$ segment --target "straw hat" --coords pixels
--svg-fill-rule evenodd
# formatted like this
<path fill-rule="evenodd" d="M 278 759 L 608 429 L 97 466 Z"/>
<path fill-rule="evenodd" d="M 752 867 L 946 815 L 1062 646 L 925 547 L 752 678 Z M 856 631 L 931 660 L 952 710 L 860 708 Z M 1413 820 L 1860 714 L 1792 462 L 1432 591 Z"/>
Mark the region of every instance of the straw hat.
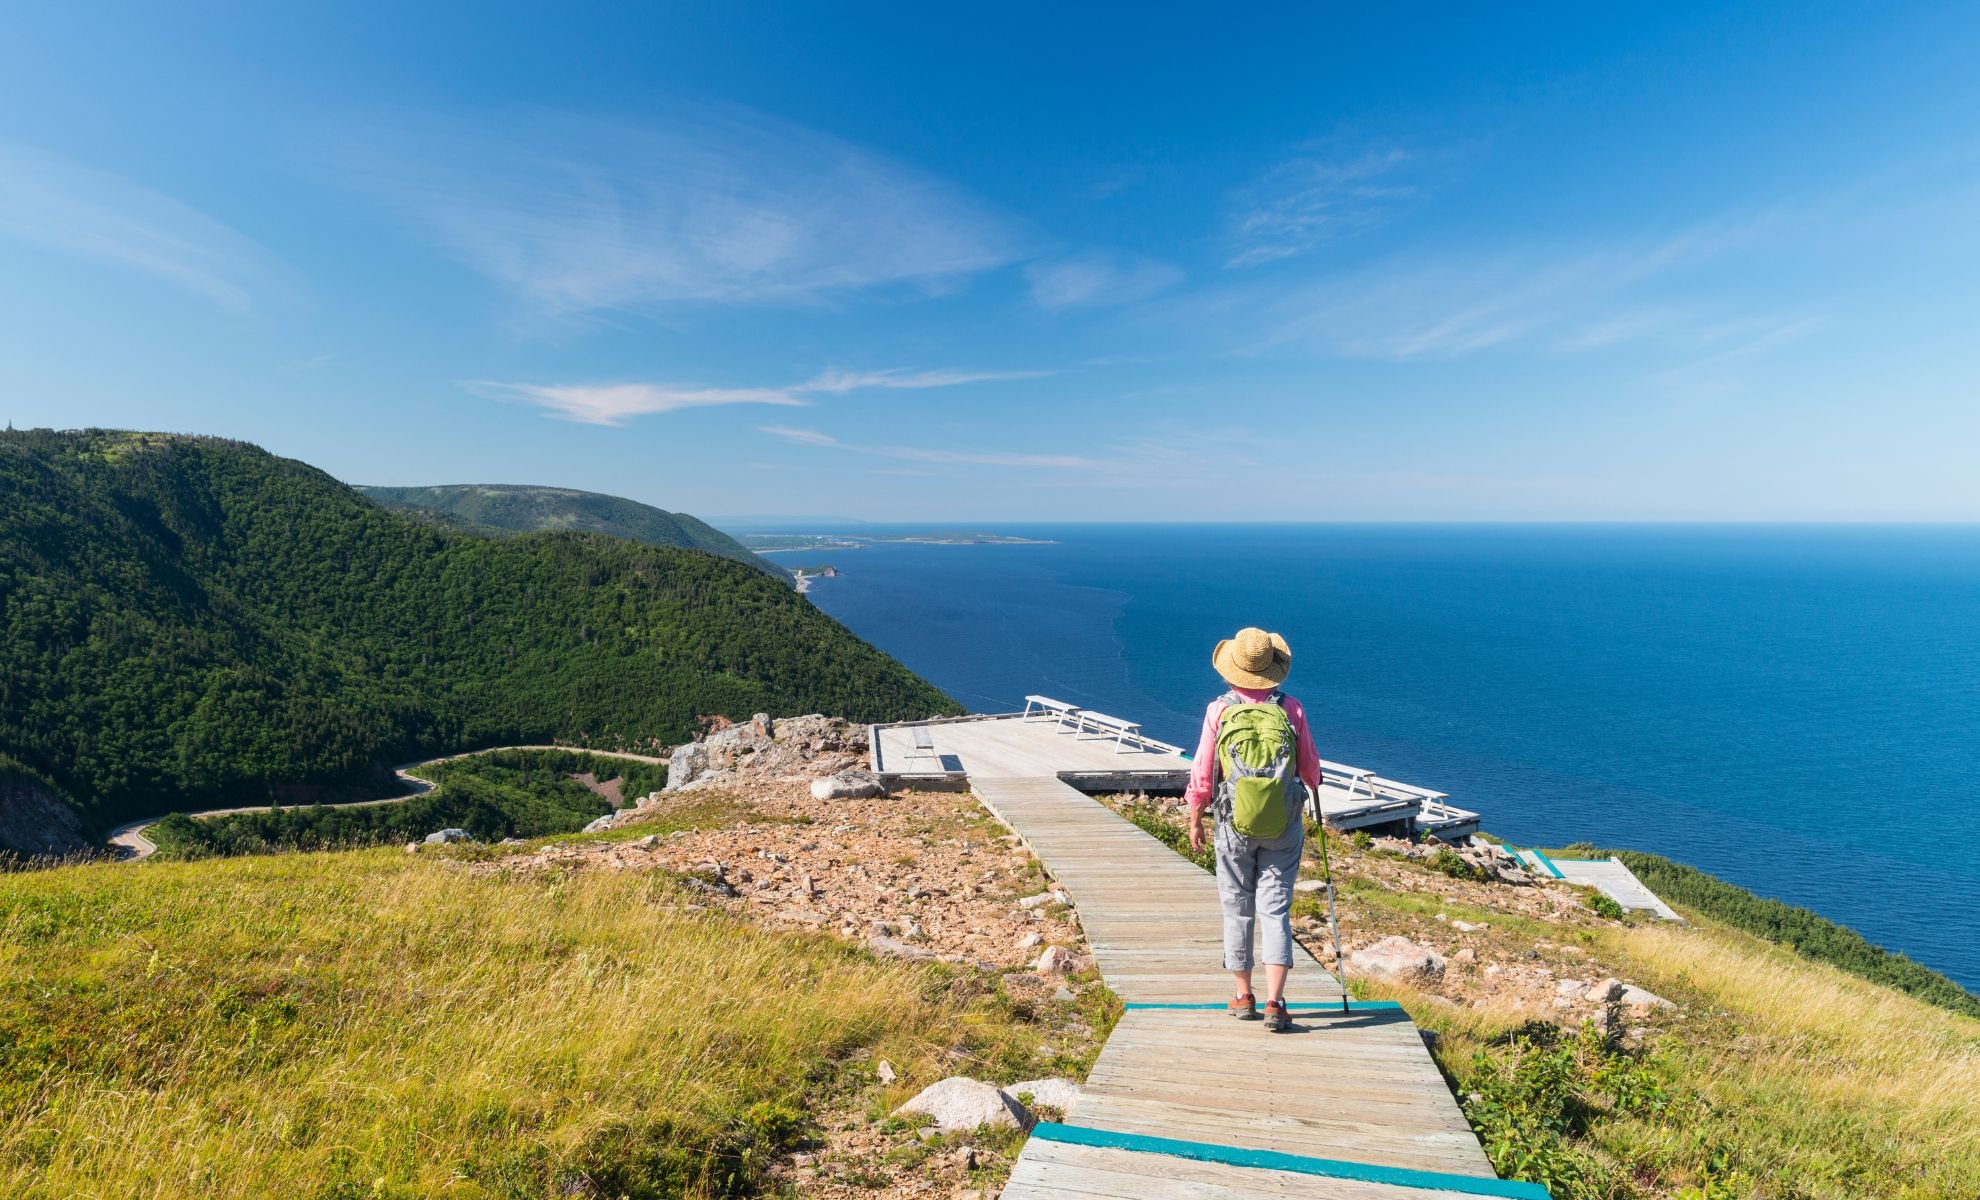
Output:
<path fill-rule="evenodd" d="M 1212 656 L 1212 664 L 1217 673 L 1235 687 L 1258 690 L 1269 690 L 1282 684 L 1290 670 L 1291 656 L 1287 642 L 1281 635 L 1253 627 L 1240 630 L 1233 638 L 1218 641 Z"/>

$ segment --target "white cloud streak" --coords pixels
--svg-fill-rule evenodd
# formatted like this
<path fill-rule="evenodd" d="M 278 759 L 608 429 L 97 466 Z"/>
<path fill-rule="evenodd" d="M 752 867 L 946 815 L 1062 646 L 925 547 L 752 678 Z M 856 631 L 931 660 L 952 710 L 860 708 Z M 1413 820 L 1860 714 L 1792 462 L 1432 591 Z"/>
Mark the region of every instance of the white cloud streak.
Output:
<path fill-rule="evenodd" d="M 808 406 L 810 394 L 843 394 L 864 389 L 928 389 L 987 381 L 1037 378 L 1050 373 L 1039 371 L 973 372 L 954 370 L 918 370 L 898 369 L 858 372 L 827 370 L 805 382 L 785 387 L 712 387 L 688 384 L 632 382 L 552 385 L 469 380 L 464 387 L 495 399 L 525 401 L 547 410 L 551 415 L 583 423 L 617 426 L 636 416 L 670 412 L 690 408 L 745 404 Z"/>
<path fill-rule="evenodd" d="M 1415 188 L 1395 177 L 1415 159 L 1410 152 L 1391 147 L 1341 155 L 1304 154 L 1275 165 L 1233 195 L 1229 226 L 1230 253 L 1225 265 L 1237 268 L 1252 267 L 1302 254 L 1328 241 L 1370 229 L 1383 221 L 1396 204 L 1415 193 Z"/>
<path fill-rule="evenodd" d="M 46 251 L 87 259 L 152 276 L 231 310 L 246 311 L 254 307 L 257 290 L 269 285 L 276 273 L 275 261 L 254 242 L 192 207 L 116 175 L 14 143 L 0 142 L 0 237 L 12 238 Z"/>
<path fill-rule="evenodd" d="M 1691 349 L 1705 342 L 1707 323 L 1700 306 L 1671 299 L 1687 272 L 1717 262 L 1770 236 L 1775 218 L 1767 214 L 1753 220 L 1706 223 L 1668 236 L 1605 246 L 1530 244 L 1487 255 L 1398 256 L 1359 270 L 1294 282 L 1262 280 L 1201 296 L 1169 313 L 1169 319 L 1196 327 L 1221 323 L 1234 343 L 1253 353 L 1283 347 L 1299 347 L 1344 357 L 1394 361 L 1449 358 L 1516 345 L 1532 345 L 1559 353 L 1586 353 L 1654 339 Z"/>
<path fill-rule="evenodd" d="M 344 132 L 330 158 L 331 169 L 350 184 L 379 197 L 467 265 L 508 289 L 532 308 L 553 317 L 680 303 L 812 302 L 847 290 L 907 284 L 932 290 L 1022 256 L 1028 236 L 1017 223 L 938 177 L 819 132 L 737 108 L 680 107 L 665 121 L 641 125 L 553 114 L 480 122 L 381 123 Z"/>
<path fill-rule="evenodd" d="M 1183 278 L 1182 272 L 1170 264 L 1141 257 L 1094 251 L 1058 260 L 1034 264 L 1025 269 L 1033 301 L 1047 310 L 1122 305 L 1146 299 L 1174 286 Z"/>
<path fill-rule="evenodd" d="M 809 402 L 784 390 L 759 388 L 716 388 L 637 383 L 586 385 L 540 385 L 475 381 L 466 385 L 475 392 L 498 399 L 518 400 L 541 407 L 554 416 L 580 423 L 608 426 L 622 426 L 632 417 L 694 408 L 746 404 L 788 406 L 804 406 Z"/>
<path fill-rule="evenodd" d="M 956 451 L 942 448 L 895 446 L 869 446 L 847 443 L 827 434 L 814 430 L 773 425 L 761 427 L 761 432 L 802 445 L 836 449 L 860 455 L 941 465 L 971 465 L 1062 470 L 1090 470 L 1100 465 L 1096 460 L 1072 455 Z"/>
<path fill-rule="evenodd" d="M 798 386 L 797 390 L 820 393 L 841 394 L 864 389 L 922 389 L 948 387 L 980 382 L 1020 380 L 1044 377 L 1053 372 L 1033 370 L 1007 371 L 917 370 L 896 368 L 877 371 L 847 371 L 829 369 Z"/>

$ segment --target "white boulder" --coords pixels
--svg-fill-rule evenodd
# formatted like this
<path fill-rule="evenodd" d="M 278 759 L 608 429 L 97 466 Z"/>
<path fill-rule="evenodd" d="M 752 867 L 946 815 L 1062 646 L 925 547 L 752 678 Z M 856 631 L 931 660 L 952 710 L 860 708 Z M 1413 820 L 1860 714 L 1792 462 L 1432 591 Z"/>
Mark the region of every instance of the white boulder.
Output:
<path fill-rule="evenodd" d="M 1652 1008 L 1673 1009 L 1677 1007 L 1674 1003 L 1647 990 L 1630 984 L 1622 989 L 1619 998 L 1622 1003 L 1636 1009 L 1648 1010 Z"/>
<path fill-rule="evenodd" d="M 457 842 L 470 842 L 474 840 L 467 830 L 455 827 L 442 829 L 428 835 L 425 839 L 426 844 L 443 844 Z"/>
<path fill-rule="evenodd" d="M 935 1128 L 943 1132 L 964 1132 L 987 1126 L 1027 1128 L 1033 1123 L 1029 1112 L 1002 1089 L 967 1077 L 956 1076 L 944 1079 L 926 1088 L 895 1111 L 895 1115 L 925 1115 L 933 1118 Z"/>
<path fill-rule="evenodd" d="M 1388 936 L 1368 947 L 1353 952 L 1349 958 L 1351 969 L 1363 975 L 1394 982 L 1433 983 L 1441 979 L 1445 970 L 1445 958 L 1435 951 L 1399 936 Z"/>
<path fill-rule="evenodd" d="M 813 781 L 810 786 L 812 796 L 819 800 L 834 800 L 878 797 L 885 794 L 885 789 L 870 771 L 855 768 Z"/>
<path fill-rule="evenodd" d="M 1035 963 L 1034 970 L 1040 976 L 1066 975 L 1076 969 L 1077 960 L 1069 950 L 1059 946 L 1049 946 L 1041 954 Z"/>

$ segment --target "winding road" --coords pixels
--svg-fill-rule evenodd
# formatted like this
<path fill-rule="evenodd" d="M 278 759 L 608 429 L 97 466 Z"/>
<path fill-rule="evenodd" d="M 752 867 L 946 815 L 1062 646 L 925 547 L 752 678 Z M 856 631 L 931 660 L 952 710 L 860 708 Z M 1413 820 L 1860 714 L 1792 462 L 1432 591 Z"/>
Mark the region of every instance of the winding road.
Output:
<path fill-rule="evenodd" d="M 420 768 L 501 751 L 562 751 L 663 766 L 668 759 L 625 752 L 595 750 L 570 746 L 529 744 L 492 747 L 403 764 L 393 768 L 394 775 L 412 790 L 403 795 L 378 799 L 346 802 L 329 807 L 359 807 L 398 803 L 429 792 L 435 785 L 410 773 Z M 161 814 L 122 825 L 113 830 L 106 841 L 119 853 L 119 862 L 136 862 L 151 856 L 158 848 L 145 834 L 145 830 L 172 814 Z M 203 818 L 267 811 L 268 805 L 217 808 L 183 813 L 188 817 Z"/>

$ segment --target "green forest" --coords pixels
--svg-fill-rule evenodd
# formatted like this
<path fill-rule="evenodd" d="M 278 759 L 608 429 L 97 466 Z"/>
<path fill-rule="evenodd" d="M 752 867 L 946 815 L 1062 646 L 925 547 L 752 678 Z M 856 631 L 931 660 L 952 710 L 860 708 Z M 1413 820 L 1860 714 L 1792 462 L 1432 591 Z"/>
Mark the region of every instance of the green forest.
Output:
<path fill-rule="evenodd" d="M 0 442 L 0 749 L 56 788 L 93 829 L 174 809 L 318 800 L 386 790 L 389 764 L 493 745 L 559 740 L 606 749 L 652 750 L 688 739 L 703 714 L 826 712 L 864 722 L 960 711 L 950 699 L 838 625 L 777 579 L 719 556 L 581 532 L 492 538 L 443 528 L 388 511 L 316 469 L 239 442 L 193 436 L 93 431 L 6 431 Z"/>
<path fill-rule="evenodd" d="M 400 487 L 358 486 L 355 490 L 385 506 L 459 530 L 498 536 L 516 533 L 568 531 L 602 533 L 652 545 L 698 549 L 749 564 L 780 579 L 788 579 L 787 573 L 728 535 L 689 514 L 672 512 L 620 497 L 570 489 L 516 485 L 479 484 Z"/>
<path fill-rule="evenodd" d="M 150 828 L 148 834 L 167 858 L 195 858 L 286 850 L 338 849 L 418 840 L 441 828 L 462 828 L 481 842 L 569 833 L 614 810 L 609 803 L 573 776 L 585 772 L 602 782 L 617 778 L 628 802 L 663 786 L 666 767 L 565 751 L 503 750 L 427 765 L 418 774 L 436 785 L 435 790 L 394 803 L 274 808 L 203 819 L 174 814 Z"/>

